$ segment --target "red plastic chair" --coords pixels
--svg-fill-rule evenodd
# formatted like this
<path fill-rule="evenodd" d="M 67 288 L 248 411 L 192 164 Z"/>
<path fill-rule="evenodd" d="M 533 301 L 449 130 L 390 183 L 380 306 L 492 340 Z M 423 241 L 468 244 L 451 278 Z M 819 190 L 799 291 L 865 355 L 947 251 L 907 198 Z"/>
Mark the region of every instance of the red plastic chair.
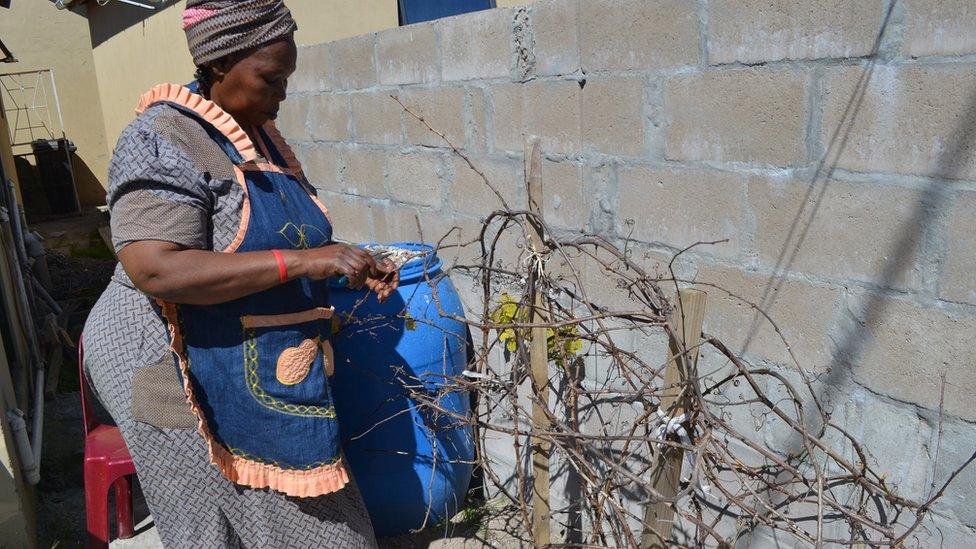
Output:
<path fill-rule="evenodd" d="M 90 405 L 84 369 L 83 343 L 79 337 L 78 352 L 80 391 L 85 432 L 84 475 L 88 545 L 90 549 L 108 547 L 109 539 L 108 497 L 110 488 L 114 487 L 116 508 L 116 519 L 119 539 L 131 538 L 134 534 L 131 488 L 135 467 L 118 428 L 97 423 Z"/>

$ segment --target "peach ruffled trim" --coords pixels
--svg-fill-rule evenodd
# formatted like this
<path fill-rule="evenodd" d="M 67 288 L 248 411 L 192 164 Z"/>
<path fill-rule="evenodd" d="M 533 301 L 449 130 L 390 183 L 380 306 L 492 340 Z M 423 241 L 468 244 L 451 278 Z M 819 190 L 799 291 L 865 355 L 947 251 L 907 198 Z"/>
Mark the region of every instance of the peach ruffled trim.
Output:
<path fill-rule="evenodd" d="M 225 478 L 237 484 L 254 488 L 269 488 L 294 497 L 315 497 L 335 492 L 342 489 L 349 481 L 348 471 L 341 457 L 334 462 L 307 470 L 282 469 L 273 465 L 262 463 L 233 454 L 217 442 L 210 433 L 202 411 L 195 398 L 189 379 L 189 367 L 185 355 L 176 307 L 173 303 L 157 300 L 168 323 L 171 340 L 171 349 L 178 357 L 188 403 L 192 412 L 198 417 L 198 429 L 206 442 L 211 463 L 217 466 Z"/>
<path fill-rule="evenodd" d="M 254 144 L 243 129 L 237 123 L 232 116 L 213 102 L 198 94 L 191 92 L 187 87 L 175 84 L 161 84 L 152 88 L 141 96 L 136 112 L 140 114 L 153 104 L 164 101 L 178 104 L 191 110 L 218 129 L 235 147 L 241 155 L 245 162 L 254 161 L 257 157 Z"/>
<path fill-rule="evenodd" d="M 316 497 L 336 492 L 344 488 L 349 481 L 349 475 L 341 457 L 336 462 L 308 470 L 286 470 L 270 465 L 256 462 L 233 455 L 221 446 L 216 445 L 216 453 L 210 452 L 211 461 L 217 465 L 223 475 L 234 483 L 255 488 L 270 488 L 290 496 L 303 498 Z"/>
<path fill-rule="evenodd" d="M 236 251 L 245 238 L 247 230 L 249 226 L 251 210 L 249 192 L 243 169 L 236 165 L 234 169 L 238 182 L 242 189 L 243 195 L 243 200 L 241 218 L 234 240 L 222 251 L 229 253 Z"/>

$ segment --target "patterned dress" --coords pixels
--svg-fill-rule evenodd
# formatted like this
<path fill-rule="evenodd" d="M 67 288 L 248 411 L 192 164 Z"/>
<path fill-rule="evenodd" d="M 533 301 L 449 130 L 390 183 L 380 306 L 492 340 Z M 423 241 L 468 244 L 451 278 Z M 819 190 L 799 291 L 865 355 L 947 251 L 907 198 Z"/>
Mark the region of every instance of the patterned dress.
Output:
<path fill-rule="evenodd" d="M 209 460 L 207 444 L 197 430 L 197 419 L 191 412 L 176 369 L 165 321 L 153 298 L 137 290 L 119 264 L 112 281 L 91 312 L 84 331 L 85 365 L 92 389 L 121 430 L 135 462 L 140 482 L 165 547 L 194 547 L 375 547 L 374 534 L 362 500 L 354 481 L 334 494 L 312 498 L 293 498 L 272 490 L 241 487 L 225 479 Z M 116 251 L 137 240 L 167 240 L 194 249 L 223 250 L 236 238 L 245 199 L 229 158 L 199 122 L 163 103 L 147 108 L 121 135 L 110 166 L 108 202 L 111 210 L 113 241 Z"/>

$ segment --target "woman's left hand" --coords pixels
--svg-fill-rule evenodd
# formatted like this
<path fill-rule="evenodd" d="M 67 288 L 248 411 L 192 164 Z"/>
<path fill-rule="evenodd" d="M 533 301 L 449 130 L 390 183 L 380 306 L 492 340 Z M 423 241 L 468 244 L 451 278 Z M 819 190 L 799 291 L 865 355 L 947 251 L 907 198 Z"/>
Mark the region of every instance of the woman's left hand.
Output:
<path fill-rule="evenodd" d="M 368 288 L 377 294 L 378 300 L 382 303 L 397 289 L 399 281 L 399 271 L 391 260 L 387 258 L 377 264 L 377 270 L 386 274 L 377 278 L 367 277 L 365 284 Z"/>

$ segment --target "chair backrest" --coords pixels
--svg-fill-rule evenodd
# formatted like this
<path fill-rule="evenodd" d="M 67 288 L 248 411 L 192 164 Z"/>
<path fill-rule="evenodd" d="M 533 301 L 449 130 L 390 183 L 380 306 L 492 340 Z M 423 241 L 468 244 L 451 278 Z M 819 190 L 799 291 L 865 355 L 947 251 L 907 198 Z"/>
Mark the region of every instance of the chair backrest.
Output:
<path fill-rule="evenodd" d="M 88 390 L 86 375 L 84 368 L 84 358 L 83 333 L 78 340 L 78 360 L 79 380 L 81 403 L 85 433 L 86 435 L 99 425 L 98 424 L 90 404 L 90 400 L 91 396 Z"/>

